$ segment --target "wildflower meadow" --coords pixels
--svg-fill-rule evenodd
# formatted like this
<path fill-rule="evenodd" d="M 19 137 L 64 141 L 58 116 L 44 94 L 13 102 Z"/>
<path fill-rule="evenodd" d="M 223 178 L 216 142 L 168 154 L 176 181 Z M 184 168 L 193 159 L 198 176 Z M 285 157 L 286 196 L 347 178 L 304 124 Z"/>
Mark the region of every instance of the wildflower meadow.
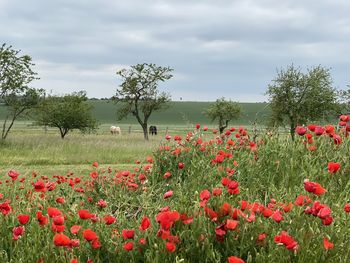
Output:
<path fill-rule="evenodd" d="M 256 134 L 242 127 L 230 127 L 221 135 L 215 130 L 199 124 L 189 133 L 166 135 L 156 147 L 152 154 L 133 160 L 134 166 L 122 169 L 103 164 L 105 160 L 94 160 L 87 172 L 75 172 L 73 167 L 65 173 L 59 172 L 43 173 L 38 169 L 30 171 L 14 166 L 2 175 L 0 185 L 0 262 L 68 262 L 227 262 L 231 263 L 254 262 L 350 262 L 349 246 L 350 210 L 350 141 L 348 135 L 350 131 L 350 116 L 342 115 L 338 124 L 321 126 L 314 124 L 297 127 L 294 142 L 288 136 L 269 133 Z M 120 156 L 124 152 L 115 152 Z"/>

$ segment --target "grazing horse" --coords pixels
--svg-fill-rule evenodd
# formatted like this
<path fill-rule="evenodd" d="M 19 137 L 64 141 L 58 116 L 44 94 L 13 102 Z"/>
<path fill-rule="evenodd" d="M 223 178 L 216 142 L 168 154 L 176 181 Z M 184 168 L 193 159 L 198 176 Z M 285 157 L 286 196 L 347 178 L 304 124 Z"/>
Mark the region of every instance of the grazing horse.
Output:
<path fill-rule="evenodd" d="M 150 126 L 149 129 L 149 134 L 153 135 L 157 135 L 157 127 L 155 126 Z"/>
<path fill-rule="evenodd" d="M 114 134 L 112 135 L 117 134 L 121 134 L 121 130 L 120 127 L 116 126 L 111 126 L 110 129 L 111 134 Z"/>

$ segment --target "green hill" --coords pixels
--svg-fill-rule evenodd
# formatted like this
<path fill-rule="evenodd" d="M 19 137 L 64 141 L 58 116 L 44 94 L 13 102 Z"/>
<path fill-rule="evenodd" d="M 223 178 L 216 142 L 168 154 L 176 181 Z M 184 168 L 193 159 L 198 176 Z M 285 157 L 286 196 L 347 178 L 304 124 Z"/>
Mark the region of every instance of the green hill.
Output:
<path fill-rule="evenodd" d="M 175 101 L 170 103 L 169 108 L 160 112 L 154 112 L 151 116 L 149 122 L 150 124 L 163 125 L 178 124 L 185 125 L 190 123 L 195 124 L 195 123 L 210 124 L 210 121 L 203 112 L 207 109 L 212 102 L 183 102 Z M 269 111 L 266 103 L 240 103 L 243 110 L 243 114 L 241 118 L 231 123 L 234 124 L 243 124 L 241 125 L 251 124 L 256 118 L 260 124 L 266 121 Z M 116 105 L 112 102 L 101 100 L 94 100 L 90 101 L 94 106 L 94 116 L 102 123 L 117 123 L 116 112 Z M 127 123 L 130 124 L 137 123 L 136 119 L 132 116 L 130 116 L 126 119 L 118 122 L 123 124 Z"/>
<path fill-rule="evenodd" d="M 169 104 L 169 108 L 160 112 L 155 112 L 150 116 L 149 124 L 162 125 L 185 125 L 198 123 L 205 124 L 211 124 L 210 120 L 205 115 L 203 112 L 207 109 L 212 102 L 186 102 L 174 101 Z M 102 100 L 88 100 L 94 107 L 93 114 L 101 124 L 109 124 L 113 123 L 117 124 L 136 124 L 137 122 L 133 116 L 130 116 L 126 119 L 121 121 L 117 121 L 116 114 L 117 106 L 112 101 Z M 243 114 L 241 118 L 230 123 L 231 124 L 247 125 L 252 123 L 256 119 L 259 124 L 263 124 L 266 120 L 269 113 L 268 104 L 266 103 L 240 103 L 243 110 Z M 5 108 L 2 104 L 0 107 L 0 120 L 5 119 Z"/>

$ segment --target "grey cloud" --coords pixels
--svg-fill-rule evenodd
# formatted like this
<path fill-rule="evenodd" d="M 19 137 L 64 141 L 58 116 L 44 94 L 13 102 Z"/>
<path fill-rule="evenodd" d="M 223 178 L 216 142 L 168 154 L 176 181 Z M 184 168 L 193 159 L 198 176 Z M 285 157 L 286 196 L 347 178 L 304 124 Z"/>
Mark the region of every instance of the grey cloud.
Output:
<path fill-rule="evenodd" d="M 0 4 L 0 24 L 1 42 L 6 42 L 31 55 L 38 65 L 39 73 L 43 76 L 37 85 L 65 92 L 76 89 L 87 89 L 89 96 L 111 97 L 118 83 L 115 73 L 117 65 L 129 65 L 144 62 L 150 62 L 173 67 L 175 77 L 161 87 L 172 93 L 175 98 L 181 97 L 189 99 L 214 100 L 218 97 L 225 95 L 234 99 L 254 101 L 264 99 L 263 95 L 269 81 L 274 78 L 276 68 L 282 67 L 292 62 L 303 67 L 320 64 L 331 67 L 336 87 L 344 88 L 348 82 L 346 71 L 349 66 L 350 56 L 347 51 L 350 38 L 350 2 L 343 0 L 287 0 L 283 1 L 271 0 L 205 0 L 199 1 L 191 0 L 95 1 L 80 0 L 70 1 L 66 0 L 54 1 L 35 0 L 31 1 L 3 0 Z"/>

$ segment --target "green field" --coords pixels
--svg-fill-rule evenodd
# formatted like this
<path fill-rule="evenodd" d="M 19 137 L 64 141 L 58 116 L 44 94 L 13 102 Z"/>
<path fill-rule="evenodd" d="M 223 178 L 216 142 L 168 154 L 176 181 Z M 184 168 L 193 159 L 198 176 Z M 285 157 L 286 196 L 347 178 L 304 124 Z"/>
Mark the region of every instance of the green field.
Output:
<path fill-rule="evenodd" d="M 160 112 L 154 112 L 151 116 L 149 122 L 150 125 L 174 125 L 187 126 L 190 124 L 202 123 L 210 126 L 211 122 L 203 113 L 212 102 L 169 102 L 169 108 Z M 136 119 L 132 116 L 130 116 L 126 119 L 121 121 L 117 121 L 116 112 L 117 106 L 112 101 L 100 100 L 90 100 L 89 102 L 94 106 L 93 114 L 99 122 L 101 124 L 137 124 Z M 260 124 L 265 123 L 269 113 L 267 103 L 240 103 L 243 110 L 242 117 L 232 122 L 232 124 L 248 125 L 256 120 Z M 0 106 L 0 120 L 5 119 L 5 110 L 4 106 Z"/>
<path fill-rule="evenodd" d="M 39 127 L 25 126 L 25 122 L 20 122 L 6 141 L 0 144 L 0 232 L 2 237 L 0 245 L 0 262 L 54 262 L 63 263 L 92 261 L 101 263 L 110 262 L 227 262 L 231 256 L 242 258 L 246 262 L 301 262 L 350 262 L 350 253 L 345 248 L 350 246 L 347 230 L 350 226 L 349 216 L 344 207 L 350 206 L 349 153 L 349 137 L 342 137 L 342 144 L 336 144 L 329 135 L 315 136 L 313 143 L 303 144 L 307 136 L 300 136 L 293 142 L 285 136 L 268 137 L 265 133 L 259 134 L 255 146 L 243 132 L 235 132 L 220 139 L 210 131 L 195 131 L 191 139 L 186 140 L 186 131 L 180 132 L 182 139 L 181 143 L 174 141 L 174 134 L 171 141 L 166 141 L 163 136 L 151 137 L 149 141 L 144 140 L 141 133 L 124 134 L 115 137 L 107 133 L 108 126 L 103 125 L 98 134 L 83 135 L 75 131 L 62 141 L 55 130 L 44 131 Z M 328 169 L 332 161 L 339 165 L 336 172 Z M 17 217 L 21 215 L 30 219 L 24 226 Z M 150 221 L 145 230 L 140 228 L 145 217 Z M 82 229 L 74 235 L 71 226 L 78 226 Z M 334 244 L 334 249 L 324 245 L 325 239 Z M 18 178 L 13 179 L 9 170 L 16 170 Z M 87 237 L 86 230 L 95 235 L 92 240 Z M 322 192 L 315 192 L 317 184 L 321 188 Z M 85 218 L 80 215 L 82 211 L 89 214 Z M 96 161 L 100 164 L 97 168 L 91 165 Z M 107 215 L 112 220 L 110 224 L 106 220 Z M 53 210 L 62 215 L 52 215 Z M 305 213 L 314 208 L 313 214 Z M 64 199 L 64 203 L 58 202 L 58 198 Z M 281 235 L 288 235 L 283 241 Z M 317 147 L 311 151 L 310 146 Z"/>
<path fill-rule="evenodd" d="M 209 125 L 211 122 L 203 113 L 209 106 L 213 102 L 171 102 L 168 109 L 160 112 L 155 112 L 151 115 L 149 123 L 157 125 L 184 125 L 200 123 Z M 249 125 L 256 119 L 261 122 L 266 121 L 269 112 L 267 108 L 267 103 L 239 103 L 242 107 L 243 111 L 242 117 L 234 121 L 233 124 Z M 90 101 L 94 106 L 94 116 L 102 123 L 116 123 L 116 106 L 113 102 L 109 102 L 100 100 Z M 129 118 L 117 123 L 128 123 L 132 124 L 136 123 L 136 119 L 131 116 Z"/>

